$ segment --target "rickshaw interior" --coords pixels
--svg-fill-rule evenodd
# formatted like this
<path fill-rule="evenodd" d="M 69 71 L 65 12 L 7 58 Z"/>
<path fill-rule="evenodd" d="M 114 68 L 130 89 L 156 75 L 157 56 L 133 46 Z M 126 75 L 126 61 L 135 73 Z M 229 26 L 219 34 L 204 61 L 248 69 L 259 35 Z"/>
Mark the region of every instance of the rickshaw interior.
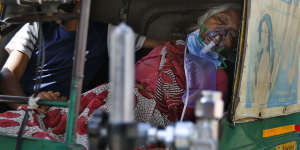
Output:
<path fill-rule="evenodd" d="M 94 0 L 91 6 L 91 20 L 114 24 L 118 24 L 124 20 L 136 33 L 147 36 L 145 37 L 149 38 L 167 41 L 176 40 L 185 40 L 187 34 L 193 31 L 199 16 L 200 16 L 210 8 L 225 3 L 234 3 L 242 6 L 242 1 L 236 0 L 215 0 L 207 2 L 203 0 L 199 1 L 190 0 L 186 1 L 179 0 L 167 1 L 162 2 L 158 0 L 153 0 L 149 1 L 145 0 L 133 0 L 129 1 L 115 0 L 110 1 Z M 2 67 L 8 55 L 4 48 L 5 45 L 14 34 L 22 25 L 14 25 L 14 27 L 8 28 L 8 32 L 3 32 L 1 44 L 1 59 L 0 66 Z M 99 71 L 97 78 L 89 87 L 92 88 L 108 81 L 108 63 L 105 71 Z M 228 67 L 230 80 L 229 92 L 232 96 L 234 69 L 234 64 Z M 136 61 L 147 55 L 151 51 L 148 49 L 142 49 L 136 53 Z M 6 19 L 11 17 L 14 18 L 9 12 L 2 15 Z M 22 8 L 21 10 L 25 12 L 31 10 Z M 26 22 L 26 20 L 22 20 L 19 22 Z M 228 103 L 226 107 L 227 109 L 230 104 Z M 13 15 L 19 16 L 14 12 Z M 102 72 L 107 72 L 106 75 Z M 85 92 L 88 89 L 84 89 Z"/>
<path fill-rule="evenodd" d="M 185 39 L 187 34 L 192 31 L 191 27 L 193 27 L 197 22 L 198 17 L 202 15 L 207 9 L 225 3 L 235 3 L 242 6 L 242 2 L 238 0 L 214 0 L 210 1 L 200 0 L 190 0 L 186 1 L 179 0 L 165 1 L 163 2 L 159 0 L 130 0 L 132 1 L 115 0 L 111 1 L 93 0 L 91 7 L 91 20 L 115 24 L 125 21 L 137 33 L 144 35 L 149 38 L 168 41 L 172 40 Z M 20 25 L 4 28 L 11 32 L 2 32 L 1 49 L 1 68 L 4 63 L 8 55 L 4 49 L 4 47 L 9 40 L 20 27 Z M 95 86 L 108 80 L 108 70 L 105 71 L 101 70 L 98 77 L 92 86 Z M 10 19 L 15 21 L 21 19 L 20 23 L 25 23 L 27 19 L 23 20 L 23 18 L 19 16 L 14 20 L 14 16 L 10 16 L 6 14 L 2 14 L 7 22 Z M 146 50 L 139 51 L 136 55 L 137 60 L 148 54 L 150 50 Z M 231 76 L 232 78 L 231 83 L 233 83 L 234 66 L 231 66 Z M 44 20 L 39 15 L 38 20 Z M 228 91 L 232 91 L 231 87 Z M 4 107 L 2 112 L 6 110 Z M 26 14 L 26 11 L 22 13 Z"/>
<path fill-rule="evenodd" d="M 244 108 L 245 94 L 246 89 L 243 84 L 247 84 L 244 76 L 246 76 L 245 69 L 246 65 L 244 60 L 252 53 L 249 49 L 245 50 L 250 44 L 246 42 L 257 38 L 251 37 L 247 38 L 250 33 L 247 29 L 251 25 L 259 22 L 255 15 L 252 15 L 254 19 L 250 24 L 248 21 L 249 13 L 255 13 L 255 6 L 260 6 L 255 3 L 264 3 L 264 7 L 260 10 L 274 11 L 278 12 L 278 9 L 271 8 L 270 5 L 274 3 L 280 3 L 275 1 L 247 0 L 242 1 L 240 0 L 181 0 L 130 0 L 126 1 L 122 0 L 112 0 L 108 1 L 102 0 L 92 0 L 90 20 L 116 24 L 125 21 L 135 32 L 150 38 L 155 39 L 169 41 L 171 40 L 186 39 L 186 35 L 192 31 L 191 27 L 195 25 L 199 16 L 200 16 L 210 8 L 225 3 L 234 3 L 239 5 L 245 9 L 241 12 L 242 28 L 239 38 L 239 44 L 235 46 L 237 50 L 236 62 L 229 67 L 229 96 L 230 100 L 226 105 L 226 117 L 221 121 L 222 127 L 222 132 L 220 136 L 220 145 L 219 149 L 241 149 L 245 150 L 264 149 L 280 150 L 281 147 L 285 148 L 290 147 L 299 149 L 298 134 L 296 131 L 296 126 L 299 122 L 299 112 L 296 107 L 292 107 L 291 112 L 289 112 L 288 106 L 281 106 L 275 111 L 269 112 L 262 109 L 262 105 L 253 105 L 254 109 L 248 113 L 249 108 Z M 2 38 L 0 46 L 0 61 L 2 66 L 6 59 L 7 53 L 2 49 L 18 28 L 17 27 L 8 34 L 2 34 Z M 105 75 L 100 71 L 99 79 L 91 86 L 95 86 L 108 80 L 108 66 Z M 144 49 L 136 53 L 136 61 L 149 53 L 149 49 Z M 290 13 L 283 13 L 283 16 L 295 13 L 295 16 L 299 15 L 296 11 L 292 12 L 288 9 Z M 282 3 L 289 4 L 288 0 L 281 0 Z M 31 141 L 29 141 L 29 147 L 31 142 L 31 146 L 35 144 Z M 258 32 L 254 26 L 253 32 Z M 243 123 L 238 124 L 239 120 Z M 243 107 L 241 110 L 239 107 Z"/>

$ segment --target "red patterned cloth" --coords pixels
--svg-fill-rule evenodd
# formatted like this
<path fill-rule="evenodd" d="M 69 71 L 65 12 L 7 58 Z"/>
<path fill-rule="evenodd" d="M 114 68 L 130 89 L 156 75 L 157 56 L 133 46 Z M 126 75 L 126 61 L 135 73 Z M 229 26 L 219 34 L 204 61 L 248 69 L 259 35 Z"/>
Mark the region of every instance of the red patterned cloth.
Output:
<path fill-rule="evenodd" d="M 162 46 L 158 47 L 151 51 L 150 54 L 138 61 L 136 65 L 136 77 L 137 87 L 135 90 L 135 120 L 143 122 L 148 122 L 155 126 L 165 127 L 169 122 L 173 122 L 179 119 L 183 108 L 182 98 L 185 88 L 185 77 L 183 64 L 184 50 L 184 45 L 176 45 L 170 42 L 169 42 Z M 65 136 L 67 116 L 68 109 L 64 108 L 51 107 L 45 115 L 38 114 L 34 112 L 30 112 L 28 122 L 24 132 L 24 136 L 37 137 L 52 140 L 63 141 Z M 110 93 L 108 91 L 110 84 L 106 84 L 97 87 L 83 95 L 80 100 L 80 107 L 78 121 L 77 137 L 76 142 L 88 148 L 87 126 L 87 122 L 92 113 L 97 109 L 101 107 L 108 112 L 111 111 Z M 7 134 L 16 135 L 18 131 L 26 110 L 28 106 L 22 106 L 16 111 L 10 111 L 0 114 L 0 131 Z M 227 93 L 227 77 L 226 72 L 222 70 L 217 70 L 217 89 L 223 92 Z M 192 108 L 188 110 L 184 118 L 191 120 L 194 117 Z"/>
<path fill-rule="evenodd" d="M 67 117 L 68 109 L 64 108 L 51 107 L 46 114 L 39 114 L 32 111 L 29 112 L 29 119 L 26 127 L 24 131 L 24 136 L 28 136 L 46 139 L 58 141 L 63 141 L 64 139 L 66 129 Z M 102 88 L 102 91 L 97 94 L 93 92 L 89 92 L 83 95 L 80 100 L 81 103 L 80 108 L 80 113 L 78 121 L 77 138 L 77 143 L 84 145 L 87 148 L 88 143 L 87 138 L 87 124 L 88 118 L 94 111 L 96 109 L 105 104 L 105 97 L 106 99 L 108 94 L 107 85 L 106 88 Z M 16 111 L 10 111 L 0 114 L 0 132 L 5 133 L 12 135 L 16 135 L 19 130 L 20 125 L 24 117 L 25 110 L 27 110 L 27 106 L 23 105 Z"/>
<path fill-rule="evenodd" d="M 156 103 L 156 107 L 162 114 L 167 115 L 168 121 L 175 121 L 179 119 L 182 111 L 183 106 L 182 99 L 182 95 L 184 94 L 185 86 L 184 61 L 183 62 L 184 54 L 184 45 L 175 45 L 169 42 L 162 46 L 158 47 L 151 51 L 148 55 L 137 62 L 136 67 L 136 82 L 142 86 L 149 94 L 143 95 L 151 99 L 154 99 Z"/>
<path fill-rule="evenodd" d="M 162 46 L 158 47 L 153 50 L 146 56 L 136 63 L 136 82 L 144 88 L 141 91 L 142 95 L 148 98 L 155 100 L 156 104 L 156 108 L 163 114 L 167 116 L 168 120 L 173 122 L 178 120 L 181 115 L 182 111 L 184 105 L 182 101 L 182 97 L 185 91 L 186 81 L 184 67 L 184 54 L 185 46 L 182 44 L 177 44 L 169 42 Z M 228 86 L 228 80 L 227 73 L 223 70 L 218 69 L 216 76 L 216 90 L 223 92 L 223 99 L 227 100 Z M 185 115 L 185 120 L 193 120 L 194 116 L 193 109 L 189 108 Z"/>

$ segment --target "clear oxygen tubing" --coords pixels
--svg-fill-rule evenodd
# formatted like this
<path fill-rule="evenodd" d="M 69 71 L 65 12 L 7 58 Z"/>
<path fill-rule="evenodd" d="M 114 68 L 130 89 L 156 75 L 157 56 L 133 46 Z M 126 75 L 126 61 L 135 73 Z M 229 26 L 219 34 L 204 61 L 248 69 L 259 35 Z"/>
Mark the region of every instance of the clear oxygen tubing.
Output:
<path fill-rule="evenodd" d="M 183 111 L 182 112 L 180 120 L 182 122 L 184 118 L 184 117 L 187 107 L 189 100 L 189 93 L 190 79 L 188 74 L 187 73 L 187 68 L 186 70 L 187 66 L 186 61 L 184 61 L 184 66 L 184 70 L 186 78 L 186 83 L 187 81 L 186 86 L 187 87 L 186 90 L 187 94 L 185 98 Z M 201 49 L 201 51 L 205 54 L 211 51 L 211 47 L 212 48 L 216 45 L 215 42 L 211 41 L 210 43 Z M 187 44 L 185 47 L 184 58 L 184 60 L 186 59 L 187 49 Z M 216 38 L 219 39 L 219 37 Z"/>
<path fill-rule="evenodd" d="M 187 94 L 185 98 L 183 111 L 182 112 L 180 120 L 182 122 L 186 111 L 189 99 L 189 88 L 188 88 L 190 83 L 189 79 L 190 81 L 188 74 L 187 76 L 187 71 L 186 67 L 187 67 L 186 65 L 186 61 L 184 61 L 184 70 L 186 77 L 187 86 L 185 87 L 187 87 L 186 92 L 187 90 Z M 187 49 L 187 44 L 185 47 L 184 55 L 184 59 L 186 59 Z"/>

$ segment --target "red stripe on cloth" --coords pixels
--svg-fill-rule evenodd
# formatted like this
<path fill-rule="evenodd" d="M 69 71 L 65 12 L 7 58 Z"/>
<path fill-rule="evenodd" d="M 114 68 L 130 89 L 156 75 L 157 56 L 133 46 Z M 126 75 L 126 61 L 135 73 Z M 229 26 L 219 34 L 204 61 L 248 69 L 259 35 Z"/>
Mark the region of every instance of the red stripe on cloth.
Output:
<path fill-rule="evenodd" d="M 12 120 L 8 120 L 4 119 L 5 120 L 0 120 L 0 127 L 13 127 L 21 125 L 17 122 Z"/>
<path fill-rule="evenodd" d="M 92 92 L 90 93 L 89 93 L 86 95 L 81 97 L 80 102 L 80 106 L 79 113 L 82 113 L 87 106 L 91 101 L 92 99 L 96 97 L 96 94 Z"/>
<path fill-rule="evenodd" d="M 67 116 L 66 112 L 65 114 L 63 114 L 59 123 L 52 131 L 53 133 L 58 135 L 63 134 L 64 134 L 66 129 L 66 125 L 67 121 L 66 122 Z"/>
<path fill-rule="evenodd" d="M 81 116 L 78 121 L 78 134 L 82 135 L 87 134 L 87 130 L 86 121 L 87 120 L 86 117 Z"/>
<path fill-rule="evenodd" d="M 98 99 L 103 100 L 106 98 L 107 98 L 109 92 L 107 91 L 109 90 L 106 90 L 102 92 L 96 96 Z"/>
<path fill-rule="evenodd" d="M 46 139 L 55 140 L 55 138 L 51 136 L 47 133 L 45 132 L 36 132 L 32 134 L 32 137 L 34 137 Z"/>
<path fill-rule="evenodd" d="M 33 120 L 29 120 L 27 123 L 27 125 L 31 127 L 36 126 L 40 127 L 36 114 L 32 114 L 32 116 Z"/>
<path fill-rule="evenodd" d="M 105 104 L 105 102 L 104 101 L 99 99 L 96 97 L 92 99 L 90 103 L 89 103 L 87 107 L 89 108 L 88 116 L 90 116 L 94 111 L 95 110 L 99 108 L 101 106 Z"/>
<path fill-rule="evenodd" d="M 48 111 L 45 118 L 43 120 L 45 124 L 46 128 L 53 128 L 57 126 L 61 120 L 62 114 L 61 115 L 61 111 L 60 109 L 56 109 L 54 110 Z"/>
<path fill-rule="evenodd" d="M 1 112 L 0 117 L 12 118 L 16 118 L 22 115 L 18 113 L 8 112 L 4 112 L 6 113 L 2 113 Z"/>

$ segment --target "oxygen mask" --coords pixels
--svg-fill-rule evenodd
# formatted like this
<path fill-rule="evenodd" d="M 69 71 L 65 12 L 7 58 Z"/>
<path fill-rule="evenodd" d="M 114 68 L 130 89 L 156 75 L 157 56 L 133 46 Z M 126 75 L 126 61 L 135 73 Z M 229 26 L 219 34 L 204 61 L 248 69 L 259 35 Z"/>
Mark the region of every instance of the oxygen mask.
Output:
<path fill-rule="evenodd" d="M 208 30 L 208 28 L 201 24 L 201 28 L 189 34 L 187 38 L 187 48 L 189 53 L 193 55 L 195 55 L 199 57 L 204 57 L 212 61 L 216 66 L 217 67 L 221 67 L 223 63 L 226 59 L 219 54 L 219 53 L 224 50 L 225 46 L 224 45 L 224 37 L 225 39 L 227 33 L 225 28 L 219 28 L 212 30 Z"/>

